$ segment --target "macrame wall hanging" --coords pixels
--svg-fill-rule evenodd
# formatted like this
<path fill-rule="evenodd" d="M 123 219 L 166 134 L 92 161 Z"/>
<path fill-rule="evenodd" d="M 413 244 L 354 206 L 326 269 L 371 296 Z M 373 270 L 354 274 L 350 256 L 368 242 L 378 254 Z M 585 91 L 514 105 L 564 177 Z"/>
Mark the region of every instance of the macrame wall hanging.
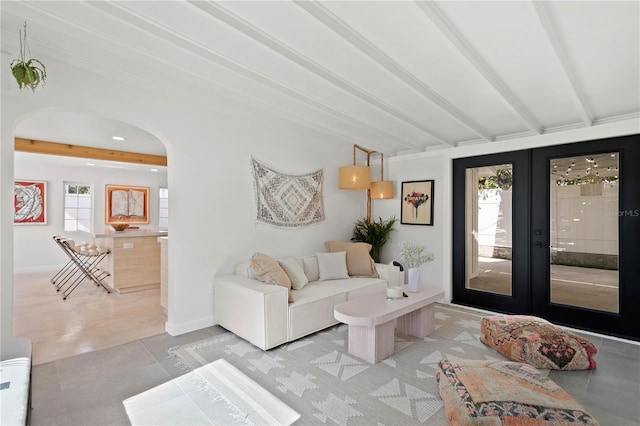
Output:
<path fill-rule="evenodd" d="M 254 182 L 254 187 L 256 202 L 256 221 L 287 228 L 308 226 L 325 220 L 322 191 L 323 179 L 323 169 L 311 173 L 300 175 L 293 175 L 281 173 L 251 157 L 251 165 Z"/>

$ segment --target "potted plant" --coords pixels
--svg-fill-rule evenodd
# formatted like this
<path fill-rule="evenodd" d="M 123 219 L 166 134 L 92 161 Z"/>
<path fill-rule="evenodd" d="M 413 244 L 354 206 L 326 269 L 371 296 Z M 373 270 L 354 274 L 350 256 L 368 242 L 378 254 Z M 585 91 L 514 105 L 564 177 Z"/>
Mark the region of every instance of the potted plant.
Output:
<path fill-rule="evenodd" d="M 44 84 L 47 76 L 45 65 L 38 59 L 30 57 L 27 60 L 27 51 L 31 56 L 27 41 L 27 34 L 26 21 L 24 24 L 24 35 L 20 29 L 20 55 L 19 59 L 14 59 L 10 64 L 12 71 L 12 73 L 18 84 L 20 89 L 27 86 L 33 90 L 42 82 Z"/>
<path fill-rule="evenodd" d="M 405 241 L 400 244 L 400 259 L 408 269 L 409 291 L 412 292 L 417 292 L 418 290 L 420 278 L 419 270 L 419 266 L 426 262 L 432 261 L 435 255 L 431 252 L 426 252 L 426 246 L 421 244 L 415 243 L 411 241 Z"/>
<path fill-rule="evenodd" d="M 378 221 L 369 222 L 366 218 L 361 219 L 356 222 L 351 240 L 355 242 L 365 242 L 371 244 L 370 254 L 376 263 L 381 263 L 381 252 L 384 245 L 390 238 L 390 233 L 394 230 L 393 227 L 397 220 L 394 216 L 385 221 L 380 217 Z"/>

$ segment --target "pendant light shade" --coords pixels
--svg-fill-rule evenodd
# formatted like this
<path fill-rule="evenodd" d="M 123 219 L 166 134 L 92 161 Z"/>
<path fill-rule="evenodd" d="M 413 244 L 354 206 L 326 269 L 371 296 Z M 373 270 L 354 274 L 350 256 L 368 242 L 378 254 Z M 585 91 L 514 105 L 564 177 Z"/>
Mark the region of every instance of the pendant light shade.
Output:
<path fill-rule="evenodd" d="M 394 197 L 394 186 L 392 181 L 384 181 L 384 155 L 375 151 L 365 149 L 357 145 L 353 145 L 353 165 L 347 166 L 339 167 L 339 189 L 362 190 L 367 190 L 367 212 L 366 219 L 368 223 L 371 223 L 371 199 L 389 199 Z M 380 181 L 375 182 L 371 182 L 370 169 L 370 161 L 372 154 L 380 154 L 381 158 L 380 163 Z M 356 150 L 360 150 L 366 154 L 366 166 L 360 166 L 356 165 Z"/>
<path fill-rule="evenodd" d="M 339 188 L 341 189 L 364 190 L 369 189 L 371 185 L 370 172 L 370 166 L 358 166 L 355 165 L 351 166 L 339 167 Z"/>
<path fill-rule="evenodd" d="M 376 199 L 389 199 L 394 198 L 394 189 L 392 181 L 378 181 L 371 183 L 371 198 Z"/>

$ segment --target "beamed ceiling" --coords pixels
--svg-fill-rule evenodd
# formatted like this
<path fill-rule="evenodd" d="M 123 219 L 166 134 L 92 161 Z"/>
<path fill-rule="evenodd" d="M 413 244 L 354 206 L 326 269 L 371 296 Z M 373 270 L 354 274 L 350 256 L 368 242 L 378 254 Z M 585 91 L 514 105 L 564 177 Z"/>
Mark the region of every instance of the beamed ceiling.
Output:
<path fill-rule="evenodd" d="M 213 102 L 234 102 L 256 113 L 309 129 L 334 141 L 357 144 L 392 155 L 503 140 L 517 141 L 521 137 L 593 126 L 614 121 L 637 119 L 640 115 L 640 10 L 638 1 L 471 1 L 387 1 L 258 1 L 215 2 L 211 1 L 43 1 L 2 1 L 2 49 L 5 54 L 17 54 L 17 33 L 24 21 L 28 21 L 29 41 L 33 56 L 53 58 L 166 93 L 168 87 L 194 98 L 205 95 Z M 20 131 L 36 133 L 37 122 Z"/>

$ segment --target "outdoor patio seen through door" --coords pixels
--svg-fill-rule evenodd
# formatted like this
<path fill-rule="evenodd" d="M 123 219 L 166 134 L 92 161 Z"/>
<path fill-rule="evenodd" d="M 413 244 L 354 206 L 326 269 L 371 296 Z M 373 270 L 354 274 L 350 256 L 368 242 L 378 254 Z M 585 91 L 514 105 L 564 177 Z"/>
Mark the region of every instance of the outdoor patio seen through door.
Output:
<path fill-rule="evenodd" d="M 454 161 L 453 302 L 499 312 L 540 316 L 558 324 L 639 340 L 640 300 L 640 207 L 640 136 L 615 138 L 458 159 Z"/>

